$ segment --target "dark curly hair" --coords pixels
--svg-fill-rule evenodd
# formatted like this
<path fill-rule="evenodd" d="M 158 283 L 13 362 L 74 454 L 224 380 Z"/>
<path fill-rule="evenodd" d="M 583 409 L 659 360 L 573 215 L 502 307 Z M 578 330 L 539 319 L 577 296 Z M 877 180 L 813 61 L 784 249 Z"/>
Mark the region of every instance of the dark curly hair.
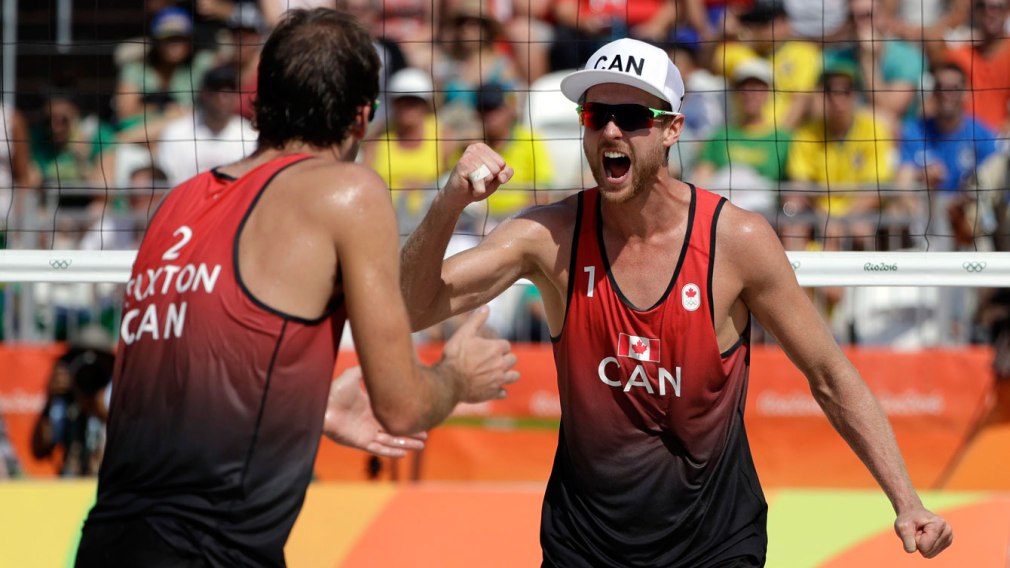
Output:
<path fill-rule="evenodd" d="M 255 124 L 259 131 L 259 148 L 279 148 L 292 141 L 301 141 L 316 147 L 325 147 L 337 144 L 344 140 L 360 106 L 373 103 L 378 95 L 380 62 L 369 34 L 349 13 L 318 8 L 311 10 L 292 9 L 273 32 L 264 46 L 259 65 L 255 113 Z"/>

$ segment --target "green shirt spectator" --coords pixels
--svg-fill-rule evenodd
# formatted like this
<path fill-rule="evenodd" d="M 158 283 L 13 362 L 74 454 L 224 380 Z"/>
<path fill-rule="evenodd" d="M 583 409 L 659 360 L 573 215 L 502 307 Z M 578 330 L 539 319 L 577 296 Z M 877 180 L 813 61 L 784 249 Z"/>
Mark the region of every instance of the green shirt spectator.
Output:
<path fill-rule="evenodd" d="M 778 181 L 786 178 L 786 164 L 791 136 L 788 132 L 770 126 L 742 127 L 728 125 L 704 145 L 698 159 L 698 164 L 709 163 L 716 171 L 726 167 L 747 166 L 768 180 Z"/>

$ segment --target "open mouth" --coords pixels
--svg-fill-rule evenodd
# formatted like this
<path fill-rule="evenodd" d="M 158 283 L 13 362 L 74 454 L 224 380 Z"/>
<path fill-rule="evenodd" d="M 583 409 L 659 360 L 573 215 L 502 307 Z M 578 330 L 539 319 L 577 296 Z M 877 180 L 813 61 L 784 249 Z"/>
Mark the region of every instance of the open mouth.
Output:
<path fill-rule="evenodd" d="M 602 162 L 607 181 L 613 184 L 620 184 L 628 177 L 631 166 L 631 161 L 629 157 L 622 152 L 614 151 L 605 151 Z"/>

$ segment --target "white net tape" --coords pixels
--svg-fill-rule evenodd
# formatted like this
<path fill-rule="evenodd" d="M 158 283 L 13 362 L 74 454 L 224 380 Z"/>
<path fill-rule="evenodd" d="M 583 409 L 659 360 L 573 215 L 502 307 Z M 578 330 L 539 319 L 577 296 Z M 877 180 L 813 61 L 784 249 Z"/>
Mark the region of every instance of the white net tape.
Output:
<path fill-rule="evenodd" d="M 801 285 L 807 287 L 852 286 L 922 286 L 1001 287 L 1010 284 L 1010 253 L 987 252 L 791 252 L 786 253 Z M 1 250 L 0 255 L 0 282 L 97 282 L 126 283 L 137 251 L 23 250 Z"/>

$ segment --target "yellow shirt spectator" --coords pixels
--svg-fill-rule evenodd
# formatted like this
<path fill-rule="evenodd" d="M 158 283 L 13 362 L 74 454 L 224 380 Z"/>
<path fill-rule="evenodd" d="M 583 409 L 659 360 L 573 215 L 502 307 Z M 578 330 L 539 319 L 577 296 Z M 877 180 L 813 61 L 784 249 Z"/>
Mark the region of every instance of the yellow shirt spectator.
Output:
<path fill-rule="evenodd" d="M 554 172 L 546 144 L 535 136 L 529 128 L 517 125 L 513 130 L 511 139 L 502 147 L 496 150 L 515 171 L 513 178 L 504 186 L 488 198 L 489 213 L 495 217 L 506 217 L 524 208 L 534 204 L 535 191 L 553 189 Z"/>
<path fill-rule="evenodd" d="M 774 96 L 769 98 L 764 111 L 768 124 L 774 124 L 778 128 L 790 128 L 785 122 L 794 99 L 799 95 L 805 95 L 815 91 L 822 71 L 822 54 L 820 48 L 812 42 L 790 40 L 784 42 L 766 59 L 773 66 Z M 732 77 L 736 65 L 749 59 L 761 57 L 758 53 L 744 44 L 730 42 L 718 48 L 713 61 L 725 77 Z"/>
<path fill-rule="evenodd" d="M 875 119 L 870 110 L 858 109 L 854 113 L 853 123 L 843 139 L 830 139 L 826 132 L 823 119 L 810 121 L 802 126 L 795 132 L 788 159 L 787 172 L 789 178 L 795 181 L 813 182 L 822 186 L 829 194 L 816 199 L 817 209 L 835 216 L 846 215 L 851 209 L 855 199 L 852 193 L 846 191 L 857 185 L 887 183 L 894 177 L 893 143 L 891 132 L 884 121 Z"/>
<path fill-rule="evenodd" d="M 369 144 L 374 144 L 372 167 L 383 179 L 391 190 L 394 207 L 411 215 L 423 213 L 422 209 L 426 200 L 432 198 L 437 188 L 437 180 L 450 169 L 442 167 L 445 159 L 439 146 L 438 128 L 435 116 L 431 115 L 424 120 L 424 133 L 415 144 L 405 145 L 391 129 Z"/>

